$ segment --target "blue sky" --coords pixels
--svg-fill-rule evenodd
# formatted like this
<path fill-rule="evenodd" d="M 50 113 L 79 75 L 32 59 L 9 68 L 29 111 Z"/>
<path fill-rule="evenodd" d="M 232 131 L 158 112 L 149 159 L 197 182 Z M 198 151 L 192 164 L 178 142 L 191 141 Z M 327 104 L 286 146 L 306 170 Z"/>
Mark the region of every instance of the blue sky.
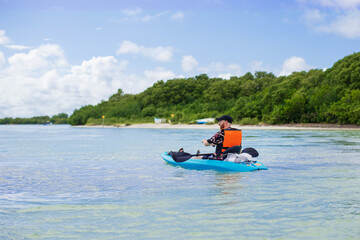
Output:
<path fill-rule="evenodd" d="M 127 93 L 139 93 L 157 81 L 192 76 L 205 73 L 212 77 L 221 77 L 227 79 L 231 76 L 241 76 L 248 72 L 264 71 L 272 72 L 276 75 L 288 75 L 295 71 L 330 68 L 337 60 L 360 50 L 360 0 L 295 0 L 291 1 L 243 0 L 172 0 L 118 0 L 0 0 L 0 117 L 29 117 L 37 115 L 53 115 L 61 112 L 72 113 L 74 109 L 89 104 L 96 104 L 114 94 L 120 87 Z"/>

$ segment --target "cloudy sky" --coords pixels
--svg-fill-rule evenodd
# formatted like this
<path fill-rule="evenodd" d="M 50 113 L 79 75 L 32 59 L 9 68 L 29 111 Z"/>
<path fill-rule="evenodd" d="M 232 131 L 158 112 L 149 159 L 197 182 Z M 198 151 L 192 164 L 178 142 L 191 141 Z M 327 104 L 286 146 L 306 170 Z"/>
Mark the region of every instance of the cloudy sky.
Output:
<path fill-rule="evenodd" d="M 360 50 L 360 0 L 159 0 L 0 0 L 0 118 L 9 117 L 29 117 L 43 115 L 52 115 L 62 112 L 70 114 L 77 108 L 89 104 L 97 104 L 102 100 L 106 100 L 120 88 L 126 93 L 139 93 L 157 81 L 181 77 L 190 77 L 204 73 L 212 77 L 228 78 L 232 76 L 241 76 L 247 72 L 263 71 L 272 72 L 276 75 L 287 75 L 294 71 L 330 68 L 337 60 Z"/>

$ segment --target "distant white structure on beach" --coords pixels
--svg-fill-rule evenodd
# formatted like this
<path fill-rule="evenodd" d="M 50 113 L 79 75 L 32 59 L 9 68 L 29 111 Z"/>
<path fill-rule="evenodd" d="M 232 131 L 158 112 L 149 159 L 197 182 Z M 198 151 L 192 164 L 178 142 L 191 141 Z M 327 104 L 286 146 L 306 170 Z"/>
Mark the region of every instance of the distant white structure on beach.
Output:
<path fill-rule="evenodd" d="M 199 119 L 194 121 L 198 123 L 198 124 L 213 123 L 215 122 L 215 118 L 207 118 L 203 119 Z"/>
<path fill-rule="evenodd" d="M 166 119 L 154 118 L 154 122 L 157 124 L 164 123 L 166 123 Z"/>

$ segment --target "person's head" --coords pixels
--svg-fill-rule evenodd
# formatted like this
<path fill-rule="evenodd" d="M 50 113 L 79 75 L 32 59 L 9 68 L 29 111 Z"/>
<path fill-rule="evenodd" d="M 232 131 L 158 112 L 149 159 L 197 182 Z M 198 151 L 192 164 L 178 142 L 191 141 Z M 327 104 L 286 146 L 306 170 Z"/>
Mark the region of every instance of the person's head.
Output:
<path fill-rule="evenodd" d="M 217 120 L 220 127 L 220 129 L 222 129 L 230 127 L 233 121 L 232 117 L 228 115 L 224 115 L 215 119 Z"/>

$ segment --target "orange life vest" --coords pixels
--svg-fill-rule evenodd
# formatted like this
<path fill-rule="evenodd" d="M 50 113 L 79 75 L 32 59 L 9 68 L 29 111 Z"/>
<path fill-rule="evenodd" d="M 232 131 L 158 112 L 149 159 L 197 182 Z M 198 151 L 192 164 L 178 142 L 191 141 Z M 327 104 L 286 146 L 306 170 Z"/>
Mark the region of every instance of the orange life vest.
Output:
<path fill-rule="evenodd" d="M 238 129 L 226 129 L 228 130 L 224 130 L 224 139 L 222 147 L 222 152 L 223 152 L 227 149 L 234 146 L 241 146 L 242 140 L 242 131 Z"/>

